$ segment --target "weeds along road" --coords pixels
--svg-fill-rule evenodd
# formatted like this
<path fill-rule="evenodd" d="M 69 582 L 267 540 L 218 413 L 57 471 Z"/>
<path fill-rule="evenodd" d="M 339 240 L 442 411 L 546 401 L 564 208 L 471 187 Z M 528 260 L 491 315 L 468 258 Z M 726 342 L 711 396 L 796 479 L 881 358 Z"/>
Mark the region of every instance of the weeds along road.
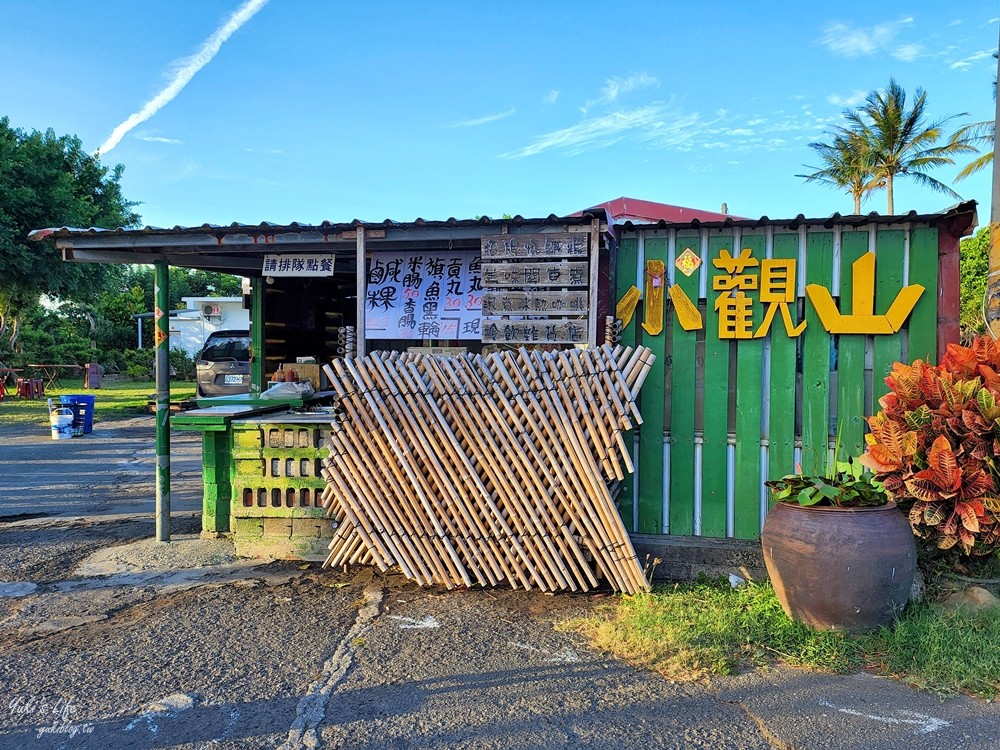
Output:
<path fill-rule="evenodd" d="M 864 716 L 892 716 L 867 677 L 830 679 L 815 696 L 811 677 L 781 671 L 710 684 L 674 684 L 590 650 L 578 638 L 555 630 L 552 624 L 594 606 L 595 598 L 506 591 L 439 591 L 419 588 L 400 577 L 361 569 L 349 574 L 286 562 L 266 563 L 235 559 L 226 540 L 200 540 L 200 444 L 197 435 L 177 434 L 173 440 L 174 542 L 153 543 L 153 421 L 142 417 L 100 424 L 89 437 L 62 441 L 0 428 L 0 748 L 485 748 L 637 748 L 906 747 L 995 746 L 995 713 L 975 702 L 955 702 L 946 714 L 931 703 L 908 706 L 910 721 L 878 722 Z M 914 711 L 940 722 L 923 735 Z"/>

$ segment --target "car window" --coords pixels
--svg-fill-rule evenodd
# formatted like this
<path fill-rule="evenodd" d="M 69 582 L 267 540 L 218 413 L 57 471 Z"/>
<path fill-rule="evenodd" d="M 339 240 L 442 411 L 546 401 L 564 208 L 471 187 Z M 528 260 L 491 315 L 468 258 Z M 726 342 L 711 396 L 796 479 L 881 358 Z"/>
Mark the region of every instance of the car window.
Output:
<path fill-rule="evenodd" d="M 208 344 L 202 354 L 201 359 L 209 361 L 235 360 L 240 361 L 249 361 L 249 355 L 250 339 L 247 337 L 234 336 L 210 338 Z"/>

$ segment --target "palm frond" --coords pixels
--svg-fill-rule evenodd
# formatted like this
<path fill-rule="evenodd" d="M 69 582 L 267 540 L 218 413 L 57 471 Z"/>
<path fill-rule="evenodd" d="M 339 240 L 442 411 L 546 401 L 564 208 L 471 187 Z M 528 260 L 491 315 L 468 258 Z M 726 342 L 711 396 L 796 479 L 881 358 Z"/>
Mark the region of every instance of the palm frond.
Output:
<path fill-rule="evenodd" d="M 994 150 L 981 155 L 964 167 L 958 174 L 955 179 L 956 183 L 988 167 L 992 164 L 994 157 Z"/>

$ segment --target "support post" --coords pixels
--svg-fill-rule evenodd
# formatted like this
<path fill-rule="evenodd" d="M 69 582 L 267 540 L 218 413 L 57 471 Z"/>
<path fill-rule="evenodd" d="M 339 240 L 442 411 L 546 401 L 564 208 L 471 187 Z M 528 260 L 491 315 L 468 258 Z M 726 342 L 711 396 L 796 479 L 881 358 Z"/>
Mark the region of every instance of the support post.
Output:
<path fill-rule="evenodd" d="M 366 341 L 365 318 L 367 276 L 366 267 L 365 227 L 360 225 L 357 228 L 356 252 L 357 272 L 357 299 L 356 344 L 357 356 L 361 357 L 366 354 Z"/>
<path fill-rule="evenodd" d="M 985 322 L 988 330 L 995 339 L 1000 338 L 1000 162 L 996 157 L 996 142 L 991 146 L 994 150 L 994 158 L 992 164 L 992 198 L 991 202 L 990 231 L 989 269 L 985 310 Z M 994 91 L 995 103 L 995 116 L 994 125 L 1000 118 L 1000 100 Z M 997 63 L 997 73 L 1000 74 L 1000 59 Z"/>
<path fill-rule="evenodd" d="M 597 344 L 598 318 L 598 297 L 599 251 L 601 238 L 600 233 L 601 222 L 597 217 L 591 220 L 589 255 L 589 302 L 588 333 L 587 340 L 589 348 L 595 348 Z"/>
<path fill-rule="evenodd" d="M 154 265 L 155 307 L 155 333 L 156 426 L 156 539 L 161 542 L 170 541 L 170 446 L 169 423 L 170 393 L 169 364 L 169 265 L 164 261 L 157 261 Z"/>
<path fill-rule="evenodd" d="M 256 277 L 251 280 L 251 299 L 250 308 L 251 326 L 251 380 L 250 395 L 257 398 L 264 389 L 264 379 L 266 375 L 264 371 L 265 353 L 264 294 L 265 281 L 263 277 Z"/>

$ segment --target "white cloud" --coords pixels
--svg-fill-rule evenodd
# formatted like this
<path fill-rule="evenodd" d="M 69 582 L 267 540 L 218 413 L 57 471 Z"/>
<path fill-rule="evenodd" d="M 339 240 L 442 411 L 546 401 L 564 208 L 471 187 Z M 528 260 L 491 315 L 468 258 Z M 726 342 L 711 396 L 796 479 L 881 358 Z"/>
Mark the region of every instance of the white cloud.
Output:
<path fill-rule="evenodd" d="M 908 22 L 905 21 L 881 24 L 868 28 L 858 28 L 842 22 L 832 22 L 827 24 L 819 41 L 832 52 L 837 55 L 845 57 L 855 57 L 863 55 L 870 55 L 887 47 L 893 40 L 896 35 L 898 24 Z"/>
<path fill-rule="evenodd" d="M 948 26 L 956 26 L 961 24 L 964 22 L 960 19 L 958 19 L 951 21 Z"/>
<path fill-rule="evenodd" d="M 626 139 L 653 147 L 666 147 L 689 151 L 691 143 L 706 124 L 697 113 L 682 113 L 670 102 L 656 102 L 650 105 L 630 110 L 622 110 L 596 117 L 589 118 L 569 127 L 543 134 L 527 145 L 517 150 L 500 154 L 501 158 L 518 159 L 536 155 L 549 150 L 563 150 L 572 156 L 596 148 L 605 148 Z"/>
<path fill-rule="evenodd" d="M 903 44 L 891 53 L 893 58 L 905 62 L 912 62 L 918 58 L 924 50 L 921 44 Z"/>
<path fill-rule="evenodd" d="M 827 102 L 836 106 L 847 107 L 852 107 L 856 106 L 865 100 L 867 93 L 856 88 L 849 96 L 841 96 L 837 94 L 831 94 L 827 96 Z"/>
<path fill-rule="evenodd" d="M 511 116 L 517 112 L 516 108 L 512 108 L 507 111 L 488 115 L 483 117 L 462 121 L 450 125 L 447 127 L 456 128 L 473 127 L 482 125 L 497 121 Z"/>
<path fill-rule="evenodd" d="M 584 114 L 594 106 L 607 105 L 617 102 L 620 96 L 636 90 L 660 86 L 658 79 L 645 73 L 633 73 L 626 77 L 614 77 L 607 79 L 601 89 L 600 97 L 586 101 L 581 109 Z"/>
<path fill-rule="evenodd" d="M 135 138 L 142 141 L 149 142 L 169 144 L 181 144 L 184 142 L 178 139 L 159 136 L 147 135 L 136 135 Z"/>
<path fill-rule="evenodd" d="M 274 148 L 260 148 L 246 147 L 244 151 L 251 153 L 258 153 L 270 155 L 283 155 L 285 150 Z"/>
<path fill-rule="evenodd" d="M 607 147 L 664 149 L 685 153 L 720 150 L 733 154 L 786 151 L 796 147 L 797 142 L 814 140 L 823 128 L 840 117 L 812 117 L 800 112 L 769 115 L 734 113 L 719 109 L 711 119 L 704 119 L 699 112 L 683 112 L 673 99 L 631 109 L 621 109 L 604 115 L 585 117 L 575 124 L 540 135 L 520 148 L 500 154 L 499 158 L 515 160 L 555 151 L 570 155 Z"/>
<path fill-rule="evenodd" d="M 559 97 L 560 91 L 552 89 L 543 98 L 543 102 L 547 104 L 554 104 Z"/>
<path fill-rule="evenodd" d="M 980 50 L 960 60 L 953 62 L 949 65 L 949 69 L 954 70 L 960 70 L 965 73 L 973 64 L 982 60 L 991 60 L 993 52 L 992 50 Z"/>
<path fill-rule="evenodd" d="M 123 137 L 135 127 L 149 119 L 170 102 L 182 91 L 194 76 L 214 58 L 224 43 L 256 14 L 269 0 L 248 0 L 206 39 L 195 54 L 183 62 L 168 84 L 138 111 L 114 128 L 110 135 L 97 151 L 101 154 L 106 154 L 116 147 Z"/>

